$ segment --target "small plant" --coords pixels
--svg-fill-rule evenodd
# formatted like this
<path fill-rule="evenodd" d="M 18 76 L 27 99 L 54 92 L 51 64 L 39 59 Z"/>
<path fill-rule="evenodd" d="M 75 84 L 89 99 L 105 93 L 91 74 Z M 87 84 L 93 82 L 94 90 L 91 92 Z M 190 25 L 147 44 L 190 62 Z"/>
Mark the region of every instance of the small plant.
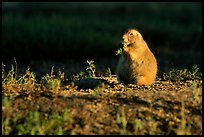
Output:
<path fill-rule="evenodd" d="M 120 48 L 116 51 L 116 55 L 122 55 L 122 48 Z"/>
<path fill-rule="evenodd" d="M 10 101 L 7 97 L 3 97 L 2 100 L 2 114 L 3 114 L 5 111 L 7 115 L 5 116 L 6 115 L 2 115 L 2 130 L 2 134 L 7 135 L 11 133 L 12 131 L 11 122 L 10 122 L 11 120 L 10 115 L 12 114 L 12 110 L 11 103 L 12 105 L 11 99 Z"/>
<path fill-rule="evenodd" d="M 94 64 L 94 61 L 90 60 L 87 60 L 88 65 L 86 69 L 84 70 L 86 71 L 83 71 L 78 74 L 74 76 L 74 80 L 78 80 L 86 78 L 91 78 L 95 77 L 95 74 L 96 68 Z"/>
<path fill-rule="evenodd" d="M 135 119 L 134 123 L 135 121 L 134 126 L 134 134 L 139 135 L 145 134 L 144 133 L 144 123 L 140 120 L 142 119 Z"/>
<path fill-rule="evenodd" d="M 59 90 L 60 88 L 61 82 L 62 81 L 56 78 L 55 78 L 51 80 L 47 83 L 47 86 L 53 90 Z"/>
<path fill-rule="evenodd" d="M 24 84 L 25 83 L 35 85 L 36 81 L 36 78 L 35 73 L 34 73 L 30 71 L 30 67 L 28 67 L 27 71 L 26 69 L 26 74 L 20 77 L 17 81 L 19 84 Z"/>
<path fill-rule="evenodd" d="M 15 74 L 13 65 L 11 66 L 12 68 L 11 69 L 5 77 L 4 72 L 4 66 L 6 65 L 2 64 L 2 84 L 7 83 L 15 83 L 15 79 L 14 74 L 14 72 Z"/>
<path fill-rule="evenodd" d="M 190 132 L 191 126 L 191 124 L 187 122 L 187 118 L 185 114 L 185 108 L 183 99 L 182 98 L 181 105 L 181 109 L 180 113 L 181 117 L 181 122 L 178 128 L 176 129 L 175 130 L 176 134 L 179 135 L 191 135 L 191 130 Z"/>
<path fill-rule="evenodd" d="M 112 74 L 110 68 L 109 68 L 105 70 L 104 76 L 112 77 Z"/>
<path fill-rule="evenodd" d="M 49 76 L 49 74 L 45 74 L 47 75 L 43 77 L 42 78 L 40 82 L 42 85 L 47 85 L 45 86 L 49 89 L 55 90 L 59 90 L 61 85 L 61 81 L 64 80 L 64 72 L 58 71 L 58 76 L 57 78 L 54 74 L 54 65 L 51 69 L 51 72 Z"/>
<path fill-rule="evenodd" d="M 4 120 L 2 118 L 2 135 L 9 135 L 11 133 L 12 129 L 11 124 L 10 126 L 11 122 L 10 124 L 10 119 L 8 118 Z"/>
<path fill-rule="evenodd" d="M 5 63 L 4 65 L 2 61 L 2 81 L 4 78 L 4 71 Z"/>
<path fill-rule="evenodd" d="M 134 134 L 139 135 L 143 135 L 147 134 L 150 135 L 154 135 L 158 133 L 159 133 L 159 129 L 157 127 L 158 123 L 156 122 L 155 121 L 152 117 L 146 117 L 146 118 L 142 120 L 143 119 L 135 119 L 134 124 Z"/>
<path fill-rule="evenodd" d="M 95 71 L 96 69 L 95 68 L 94 61 L 90 60 L 91 61 L 87 60 L 88 66 L 86 69 L 87 72 L 89 77 L 95 77 Z"/>
<path fill-rule="evenodd" d="M 122 106 L 121 110 L 121 114 L 119 113 L 117 113 L 116 118 L 116 123 L 120 125 L 119 126 L 123 129 L 120 130 L 120 134 L 129 134 L 129 131 L 127 129 L 127 120 L 125 114 L 124 108 Z"/>
<path fill-rule="evenodd" d="M 200 106 L 202 109 L 202 89 L 198 88 L 198 82 L 194 80 L 192 81 L 191 82 L 190 88 L 193 93 L 191 98 L 189 99 L 191 99 L 193 104 L 196 105 Z"/>
<path fill-rule="evenodd" d="M 99 98 L 102 94 L 104 91 L 105 90 L 106 90 L 105 84 L 102 82 L 100 82 L 98 86 L 95 88 L 94 89 L 91 93 L 92 93 L 93 97 Z"/>

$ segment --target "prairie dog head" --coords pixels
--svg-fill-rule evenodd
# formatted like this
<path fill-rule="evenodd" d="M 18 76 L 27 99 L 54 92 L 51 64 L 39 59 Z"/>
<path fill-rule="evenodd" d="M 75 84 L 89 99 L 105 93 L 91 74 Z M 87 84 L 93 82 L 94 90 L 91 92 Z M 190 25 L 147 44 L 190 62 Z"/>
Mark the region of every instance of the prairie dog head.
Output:
<path fill-rule="evenodd" d="M 121 44 L 122 42 L 123 47 L 122 47 L 124 55 L 125 54 L 129 54 L 137 52 L 137 53 L 142 51 L 142 50 L 146 48 L 146 44 L 144 44 L 144 41 L 142 36 L 137 30 L 133 29 L 129 29 L 128 31 L 123 34 Z"/>
<path fill-rule="evenodd" d="M 133 44 L 143 39 L 142 35 L 136 30 L 135 29 L 131 29 L 126 32 L 124 34 L 122 38 L 122 43 L 123 45 L 127 45 L 127 46 L 131 44 Z"/>

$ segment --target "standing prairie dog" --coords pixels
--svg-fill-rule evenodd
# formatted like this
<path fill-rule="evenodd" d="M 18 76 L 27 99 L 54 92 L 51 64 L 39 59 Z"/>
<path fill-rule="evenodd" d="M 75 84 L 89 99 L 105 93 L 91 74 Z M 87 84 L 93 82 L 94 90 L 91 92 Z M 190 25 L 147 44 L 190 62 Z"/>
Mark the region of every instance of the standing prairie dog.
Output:
<path fill-rule="evenodd" d="M 122 40 L 122 46 L 123 44 L 122 51 L 122 55 L 119 61 L 116 72 L 119 81 L 121 81 L 126 84 L 130 84 L 146 85 L 150 85 L 155 81 L 157 72 L 157 63 L 156 59 L 153 54 L 148 47 L 148 46 L 142 36 L 138 31 L 134 29 L 130 29 L 123 35 Z"/>

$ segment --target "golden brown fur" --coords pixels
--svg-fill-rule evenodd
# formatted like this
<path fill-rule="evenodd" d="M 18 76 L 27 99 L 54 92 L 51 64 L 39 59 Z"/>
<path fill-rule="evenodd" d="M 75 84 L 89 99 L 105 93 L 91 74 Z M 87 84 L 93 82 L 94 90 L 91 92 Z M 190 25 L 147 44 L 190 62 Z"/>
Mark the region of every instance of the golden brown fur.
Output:
<path fill-rule="evenodd" d="M 153 54 L 148 47 L 142 36 L 138 31 L 134 29 L 129 29 L 123 36 L 122 45 L 123 43 L 122 51 L 122 55 L 119 61 L 118 66 L 116 72 L 119 80 L 120 80 L 126 84 L 133 83 L 131 84 L 146 85 L 150 85 L 155 81 L 157 72 L 157 62 Z"/>

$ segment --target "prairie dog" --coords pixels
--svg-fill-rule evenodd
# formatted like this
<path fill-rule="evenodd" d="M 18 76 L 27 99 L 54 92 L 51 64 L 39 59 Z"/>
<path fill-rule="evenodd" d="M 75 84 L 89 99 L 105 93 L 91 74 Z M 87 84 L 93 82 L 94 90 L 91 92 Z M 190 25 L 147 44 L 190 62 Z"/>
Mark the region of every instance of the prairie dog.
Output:
<path fill-rule="evenodd" d="M 134 29 L 130 29 L 123 35 L 122 40 L 122 54 L 119 60 L 116 72 L 119 81 L 121 81 L 126 84 L 131 84 L 146 85 L 150 85 L 155 81 L 157 72 L 157 62 L 155 57 L 148 47 L 148 46 L 142 36 L 138 31 Z"/>

